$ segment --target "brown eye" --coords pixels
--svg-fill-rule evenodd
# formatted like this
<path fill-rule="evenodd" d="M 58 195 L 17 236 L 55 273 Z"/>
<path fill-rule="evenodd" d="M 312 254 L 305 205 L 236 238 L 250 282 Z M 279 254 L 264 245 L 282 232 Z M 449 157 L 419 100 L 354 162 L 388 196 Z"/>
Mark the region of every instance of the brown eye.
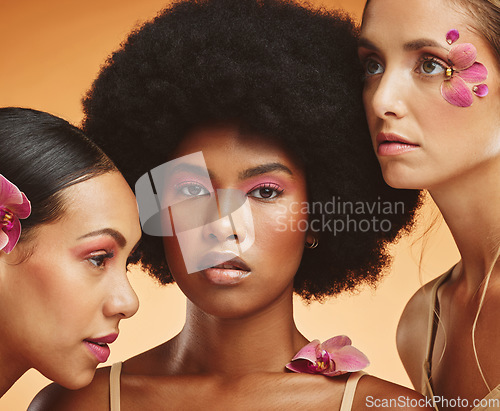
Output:
<path fill-rule="evenodd" d="M 250 191 L 248 195 L 257 199 L 264 200 L 272 200 L 278 197 L 285 191 L 278 186 L 272 185 L 262 185 L 264 186 L 257 187 Z"/>
<path fill-rule="evenodd" d="M 113 258 L 114 254 L 113 252 L 101 252 L 92 255 L 88 258 L 87 259 L 94 267 L 100 269 L 104 268 L 106 261 L 112 258 Z"/>
<path fill-rule="evenodd" d="M 269 188 L 261 188 L 259 191 L 260 196 L 263 198 L 270 198 L 273 194 L 274 192 L 275 191 Z"/>
<path fill-rule="evenodd" d="M 183 195 L 187 197 L 192 197 L 201 196 L 209 194 L 208 190 L 203 186 L 200 184 L 196 183 L 192 182 L 194 183 L 186 183 L 179 186 L 178 191 Z"/>
<path fill-rule="evenodd" d="M 424 74 L 433 75 L 439 74 L 444 72 L 445 68 L 442 64 L 437 61 L 433 59 L 425 59 L 420 65 L 420 72 Z"/>

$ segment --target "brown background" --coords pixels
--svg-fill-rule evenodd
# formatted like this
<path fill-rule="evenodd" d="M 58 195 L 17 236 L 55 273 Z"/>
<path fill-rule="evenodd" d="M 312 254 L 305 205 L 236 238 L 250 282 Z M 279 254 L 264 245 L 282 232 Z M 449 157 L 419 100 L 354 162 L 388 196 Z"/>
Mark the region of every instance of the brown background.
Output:
<path fill-rule="evenodd" d="M 163 0 L 89 0 L 85 1 L 65 0 L 30 0 L 18 1 L 0 0 L 0 106 L 23 106 L 51 112 L 76 124 L 80 123 L 82 116 L 80 101 L 108 55 L 117 47 L 131 29 L 154 16 L 167 2 Z M 307 307 L 296 299 L 296 319 L 300 330 L 310 339 L 324 340 L 338 334 L 349 335 L 356 346 L 367 354 L 372 363 L 368 370 L 372 374 L 405 385 L 410 384 L 397 355 L 394 339 L 397 322 L 406 302 L 419 286 L 445 270 L 459 258 L 446 227 L 442 223 L 427 237 L 428 241 L 424 252 L 424 263 L 419 271 L 418 265 L 422 253 L 421 242 L 415 243 L 418 233 L 401 241 L 393 250 L 396 257 L 393 269 L 376 290 L 366 289 L 355 295 L 343 295 L 324 304 L 313 303 Z M 120 339 L 112 345 L 112 353 L 107 365 L 126 358 L 156 345 L 175 335 L 182 328 L 185 312 L 184 298 L 176 286 L 160 287 L 139 270 L 132 270 L 131 281 L 139 296 L 141 308 L 135 317 L 122 323 Z M 30 369 L 0 401 L 0 410 L 25 410 L 31 399 L 49 381 L 35 371 Z M 317 0 L 310 3 L 330 8 L 339 7 L 349 10 L 359 20 L 365 0 Z M 419 232 L 423 231 L 432 219 L 429 210 L 433 207 L 426 207 L 422 214 Z"/>

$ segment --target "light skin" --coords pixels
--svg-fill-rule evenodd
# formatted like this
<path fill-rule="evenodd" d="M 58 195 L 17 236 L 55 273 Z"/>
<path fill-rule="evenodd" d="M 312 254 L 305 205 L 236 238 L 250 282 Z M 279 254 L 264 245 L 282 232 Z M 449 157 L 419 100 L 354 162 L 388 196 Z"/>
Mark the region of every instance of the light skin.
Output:
<path fill-rule="evenodd" d="M 4 393 L 17 378 L 30 368 L 36 368 L 47 377 L 71 389 L 81 388 L 91 382 L 99 361 L 94 352 L 84 340 L 93 340 L 118 333 L 119 321 L 133 315 L 138 310 L 138 300 L 127 279 L 127 261 L 141 234 L 135 197 L 123 177 L 118 172 L 110 172 L 70 186 L 61 192 L 64 209 L 61 219 L 36 227 L 27 240 L 19 243 L 10 254 L 0 253 L 0 357 L 0 394 Z"/>
<path fill-rule="evenodd" d="M 397 188 L 427 189 L 440 210 L 454 237 L 462 258 L 453 271 L 452 277 L 439 290 L 442 326 L 438 330 L 433 358 L 433 385 L 435 394 L 453 398 L 481 399 L 489 391 L 482 379 L 473 353 L 471 331 L 481 295 L 484 278 L 489 269 L 494 266 L 485 304 L 478 322 L 476 340 L 479 360 L 489 386 L 493 388 L 500 383 L 500 361 L 490 348 L 500 342 L 498 315 L 500 308 L 500 268 L 495 256 L 500 245 L 500 187 L 498 178 L 500 171 L 500 65 L 489 44 L 474 28 L 474 19 L 452 1 L 417 0 L 410 3 L 393 0 L 370 0 L 363 22 L 359 52 L 366 73 L 364 102 L 373 143 L 386 183 Z M 446 32 L 457 28 L 461 38 L 454 44 L 471 43 L 477 48 L 477 60 L 487 68 L 489 94 L 484 98 L 475 97 L 472 106 L 465 108 L 450 104 L 441 95 L 440 88 L 447 65 L 447 54 L 451 47 L 446 41 Z M 430 304 L 429 293 L 433 283 L 423 287 L 410 301 L 402 317 L 398 331 L 398 347 L 402 360 L 415 387 L 420 390 L 427 332 L 427 315 Z M 406 143 L 388 153 L 380 142 L 381 133 L 397 135 Z"/>
<path fill-rule="evenodd" d="M 293 319 L 292 293 L 294 276 L 298 269 L 306 240 L 312 243 L 312 236 L 302 231 L 279 228 L 278 217 L 284 215 L 287 219 L 306 220 L 308 216 L 291 211 L 291 203 L 307 201 L 304 171 L 295 159 L 281 146 L 257 135 L 241 135 L 236 127 L 228 126 L 196 129 L 182 141 L 175 154 L 176 159 L 202 150 L 214 189 L 235 189 L 244 191 L 251 206 L 255 236 L 253 245 L 240 256 L 251 272 L 236 284 L 220 284 L 211 280 L 210 273 L 198 272 L 187 274 L 176 238 L 165 238 L 164 242 L 168 263 L 177 283 L 188 298 L 186 323 L 181 332 L 171 340 L 124 363 L 121 378 L 121 410 L 160 408 L 167 402 L 173 409 L 232 409 L 239 410 L 262 409 L 291 409 L 300 404 L 300 409 L 339 408 L 347 376 L 328 378 L 322 376 L 286 373 L 284 366 L 308 341 L 297 329 Z M 73 407 L 106 407 L 109 402 L 109 369 L 101 369 L 92 384 L 83 390 L 72 393 L 53 386 L 40 393 L 31 405 L 31 410 L 61 410 Z M 412 391 L 372 377 L 363 377 L 360 382 L 355 399 L 355 409 L 366 409 L 365 397 L 370 394 L 377 398 L 394 398 L 399 395 L 420 398 Z M 240 241 L 248 233 L 243 225 L 238 226 L 236 240 L 234 233 L 224 221 L 211 219 L 203 228 L 198 240 L 219 251 L 227 249 L 232 241 Z M 195 195 L 204 192 L 197 186 L 204 182 L 192 175 L 176 182 L 181 192 Z"/>

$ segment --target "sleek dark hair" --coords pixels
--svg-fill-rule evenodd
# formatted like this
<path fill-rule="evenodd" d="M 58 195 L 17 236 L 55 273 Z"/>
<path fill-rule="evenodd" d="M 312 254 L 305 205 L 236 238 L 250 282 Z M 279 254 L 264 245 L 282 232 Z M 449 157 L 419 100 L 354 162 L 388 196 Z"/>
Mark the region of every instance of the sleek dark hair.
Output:
<path fill-rule="evenodd" d="M 110 57 L 84 100 L 84 130 L 114 161 L 132 187 L 141 175 L 168 160 L 181 140 L 196 127 L 218 124 L 230 124 L 239 126 L 243 136 L 254 133 L 277 141 L 298 158 L 305 171 L 310 202 L 325 203 L 339 197 L 345 202 L 404 202 L 404 212 L 384 215 L 392 225 L 387 232 L 318 232 L 319 246 L 315 249 L 306 249 L 299 269 L 295 277 L 294 290 L 304 298 L 320 298 L 353 288 L 363 282 L 374 283 L 390 259 L 384 248 L 412 225 L 414 212 L 419 202 L 419 191 L 394 190 L 385 184 L 371 146 L 362 103 L 362 72 L 357 55 L 357 31 L 350 17 L 339 11 L 314 10 L 287 0 L 190 0 L 176 2 L 130 35 L 121 48 Z M 163 284 L 173 281 L 166 262 L 161 238 L 145 235 L 140 246 L 142 265 Z M 322 213 L 318 211 L 309 218 L 322 218 Z M 367 216 L 352 215 L 358 221 Z"/>
<path fill-rule="evenodd" d="M 44 112 L 16 107 L 5 107 L 0 110 L 0 173 L 19 188 L 31 202 L 32 210 L 30 217 L 22 221 L 22 230 L 20 241 L 26 240 L 34 228 L 42 224 L 54 221 L 61 217 L 64 211 L 64 205 L 60 194 L 65 188 L 93 177 L 117 169 L 104 153 L 77 128 L 64 120 Z"/>

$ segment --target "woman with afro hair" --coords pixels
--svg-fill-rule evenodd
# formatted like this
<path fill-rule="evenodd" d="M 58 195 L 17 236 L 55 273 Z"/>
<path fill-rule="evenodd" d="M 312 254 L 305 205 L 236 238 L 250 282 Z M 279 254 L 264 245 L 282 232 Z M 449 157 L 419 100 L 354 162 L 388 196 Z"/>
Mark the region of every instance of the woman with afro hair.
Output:
<path fill-rule="evenodd" d="M 84 130 L 113 160 L 137 193 L 144 235 L 139 248 L 139 263 L 163 285 L 175 281 L 187 297 L 187 316 L 184 328 L 176 337 L 123 363 L 100 370 L 90 387 L 74 393 L 52 385 L 37 396 L 30 409 L 151 409 L 310 409 L 322 406 L 331 409 L 363 409 L 370 406 L 366 401 L 394 400 L 400 396 L 417 401 L 425 401 L 411 390 L 371 377 L 358 372 L 367 364 L 366 357 L 350 345 L 350 340 L 342 335 L 322 345 L 309 341 L 297 330 L 293 317 L 292 296 L 294 292 L 308 300 L 321 300 L 365 283 L 374 284 L 389 261 L 386 246 L 411 227 L 420 192 L 394 190 L 385 185 L 370 144 L 361 98 L 361 68 L 358 62 L 356 28 L 344 13 L 315 10 L 287 0 L 196 0 L 176 2 L 133 33 L 109 59 L 84 100 Z"/>

